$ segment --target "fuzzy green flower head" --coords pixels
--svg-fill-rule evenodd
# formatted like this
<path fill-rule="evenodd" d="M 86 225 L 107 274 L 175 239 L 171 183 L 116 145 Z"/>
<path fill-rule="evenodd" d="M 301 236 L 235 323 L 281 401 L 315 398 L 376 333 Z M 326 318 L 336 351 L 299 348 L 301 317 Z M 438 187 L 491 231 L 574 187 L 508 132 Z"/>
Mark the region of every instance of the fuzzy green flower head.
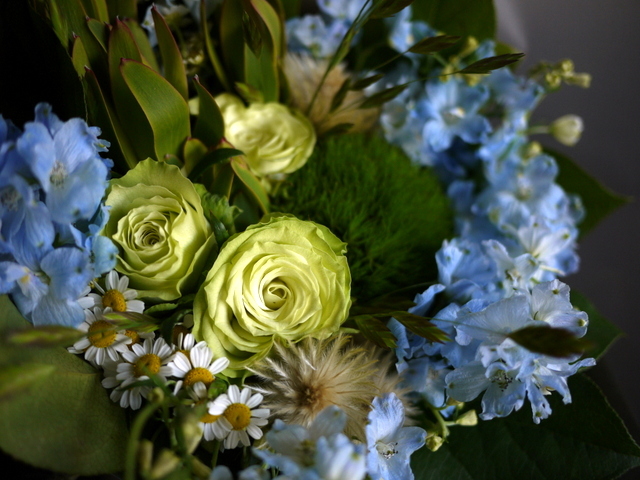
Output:
<path fill-rule="evenodd" d="M 316 140 L 315 128 L 306 117 L 300 113 L 276 102 L 262 103 L 252 103 L 247 108 L 237 96 L 226 93 L 215 97 L 224 118 L 226 140 L 236 148 L 243 151 L 251 170 L 260 177 L 291 173 L 301 168 L 312 154 Z"/>
<path fill-rule="evenodd" d="M 261 222 L 230 238 L 222 248 L 194 302 L 194 325 L 193 332 L 197 339 L 206 341 L 216 356 L 229 358 L 230 366 L 224 373 L 230 376 L 240 376 L 245 368 L 267 355 L 277 337 L 294 342 L 309 336 L 322 340 L 335 333 L 346 318 L 351 304 L 350 293 L 351 278 L 346 256 L 346 244 L 341 241 L 327 228 L 313 222 L 300 220 L 291 215 L 275 214 L 263 218 Z"/>
<path fill-rule="evenodd" d="M 147 158 L 122 177 L 111 181 L 110 191 L 105 204 L 111 207 L 109 221 L 101 233 L 113 240 L 119 250 L 116 270 L 129 277 L 131 287 L 137 290 L 140 297 L 152 302 L 174 300 L 188 293 L 194 293 L 197 279 L 205 265 L 207 259 L 216 245 L 211 226 L 205 217 L 200 198 L 191 181 L 183 176 L 178 167 Z"/>

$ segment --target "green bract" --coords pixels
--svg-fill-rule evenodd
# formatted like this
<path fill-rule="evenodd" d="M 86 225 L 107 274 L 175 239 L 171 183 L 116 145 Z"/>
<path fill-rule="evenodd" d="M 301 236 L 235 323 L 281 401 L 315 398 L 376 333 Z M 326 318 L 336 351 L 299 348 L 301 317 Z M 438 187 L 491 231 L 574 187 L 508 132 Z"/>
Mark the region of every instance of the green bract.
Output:
<path fill-rule="evenodd" d="M 197 278 L 216 243 L 211 227 L 205 217 L 200 198 L 191 182 L 182 175 L 178 167 L 149 159 L 141 162 L 120 179 L 112 180 L 109 194 L 105 203 L 111 207 L 109 221 L 101 233 L 113 240 L 119 249 L 117 270 L 130 278 L 130 287 L 138 290 L 139 296 L 150 301 L 170 301 L 194 290 Z"/>
<path fill-rule="evenodd" d="M 350 273 L 345 254 L 347 246 L 325 227 L 313 222 L 300 220 L 290 215 L 276 214 L 265 218 L 259 223 L 232 237 L 226 242 L 197 295 L 194 304 L 194 334 L 199 341 L 204 339 L 217 357 L 226 356 L 230 361 L 230 368 L 224 373 L 233 376 L 242 375 L 240 371 L 266 355 L 277 337 L 295 342 L 307 336 L 320 339 L 326 338 L 337 331 L 347 316 L 350 305 Z"/>
<path fill-rule="evenodd" d="M 300 113 L 290 109 L 284 105 L 275 102 L 263 103 L 253 103 L 246 107 L 238 97 L 226 93 L 215 97 L 223 116 L 225 125 L 225 138 L 236 148 L 243 151 L 251 169 L 257 176 L 292 173 L 302 167 L 311 155 L 316 141 L 315 130 L 309 120 Z"/>

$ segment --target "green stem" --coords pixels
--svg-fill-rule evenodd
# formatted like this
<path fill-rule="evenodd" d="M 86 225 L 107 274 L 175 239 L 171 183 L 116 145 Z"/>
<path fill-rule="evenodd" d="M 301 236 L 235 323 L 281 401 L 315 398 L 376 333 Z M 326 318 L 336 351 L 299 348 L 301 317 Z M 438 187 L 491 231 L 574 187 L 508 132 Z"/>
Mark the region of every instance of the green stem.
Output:
<path fill-rule="evenodd" d="M 149 419 L 159 407 L 159 404 L 155 403 L 150 403 L 137 415 L 131 429 L 130 436 L 128 441 L 125 462 L 125 471 L 124 480 L 136 480 L 136 459 L 138 450 L 138 446 L 141 435 L 145 425 Z"/>
<path fill-rule="evenodd" d="M 213 441 L 213 451 L 211 463 L 211 468 L 214 469 L 217 465 L 217 461 L 220 448 L 220 441 L 216 439 L 216 440 Z"/>

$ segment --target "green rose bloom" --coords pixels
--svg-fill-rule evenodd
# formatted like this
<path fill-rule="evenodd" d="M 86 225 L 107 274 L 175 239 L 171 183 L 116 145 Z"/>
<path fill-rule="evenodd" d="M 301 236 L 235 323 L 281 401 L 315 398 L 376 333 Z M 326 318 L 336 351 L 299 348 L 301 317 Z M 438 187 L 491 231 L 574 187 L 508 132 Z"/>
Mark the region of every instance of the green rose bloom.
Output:
<path fill-rule="evenodd" d="M 296 342 L 308 336 L 322 340 L 335 333 L 346 318 L 351 303 L 350 296 L 351 277 L 346 257 L 346 244 L 342 242 L 325 227 L 309 221 L 302 221 L 290 215 L 279 214 L 263 218 L 261 223 L 251 226 L 244 232 L 234 235 L 225 243 L 199 291 L 194 302 L 194 334 L 199 341 L 204 339 L 217 357 L 226 356 L 230 361 L 230 366 L 224 373 L 231 376 L 241 376 L 241 370 L 264 357 L 270 350 L 276 337 Z"/>
<path fill-rule="evenodd" d="M 263 177 L 273 175 L 292 173 L 302 167 L 311 155 L 315 146 L 316 138 L 314 127 L 307 118 L 300 113 L 278 103 L 252 103 L 247 108 L 237 96 L 226 93 L 215 97 L 221 110 L 225 125 L 225 138 L 236 148 L 243 151 L 251 170 L 258 176 Z"/>
<path fill-rule="evenodd" d="M 211 227 L 205 217 L 200 198 L 191 182 L 182 175 L 178 167 L 148 159 L 139 163 L 122 178 L 112 180 L 106 204 L 111 207 L 109 220 L 101 233 L 112 239 L 119 249 L 116 270 L 130 278 L 130 287 L 138 290 L 139 296 L 152 302 L 174 300 L 195 289 L 197 278 L 216 243 Z"/>

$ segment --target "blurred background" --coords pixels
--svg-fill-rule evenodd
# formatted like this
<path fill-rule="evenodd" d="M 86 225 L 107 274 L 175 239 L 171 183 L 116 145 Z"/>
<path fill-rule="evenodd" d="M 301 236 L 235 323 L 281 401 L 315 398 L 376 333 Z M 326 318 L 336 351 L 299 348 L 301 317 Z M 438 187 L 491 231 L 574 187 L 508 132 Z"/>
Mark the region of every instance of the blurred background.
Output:
<path fill-rule="evenodd" d="M 636 441 L 640 441 L 640 315 L 638 310 L 640 295 L 640 109 L 639 77 L 640 29 L 636 26 L 640 16 L 640 3 L 636 0 L 495 0 L 498 11 L 499 39 L 527 54 L 518 71 L 523 73 L 542 59 L 553 62 L 566 58 L 574 60 L 576 72 L 586 72 L 592 75 L 591 88 L 566 87 L 546 98 L 534 114 L 533 123 L 548 123 L 565 114 L 576 114 L 583 118 L 586 127 L 582 139 L 575 147 L 564 147 L 549 137 L 534 137 L 546 145 L 567 155 L 616 193 L 633 197 L 633 201 L 615 212 L 581 240 L 579 251 L 582 263 L 578 273 L 564 279 L 572 288 L 585 294 L 602 314 L 627 334 L 616 342 L 592 373 L 611 402 L 623 417 Z M 622 478 L 639 478 L 637 471 Z"/>

